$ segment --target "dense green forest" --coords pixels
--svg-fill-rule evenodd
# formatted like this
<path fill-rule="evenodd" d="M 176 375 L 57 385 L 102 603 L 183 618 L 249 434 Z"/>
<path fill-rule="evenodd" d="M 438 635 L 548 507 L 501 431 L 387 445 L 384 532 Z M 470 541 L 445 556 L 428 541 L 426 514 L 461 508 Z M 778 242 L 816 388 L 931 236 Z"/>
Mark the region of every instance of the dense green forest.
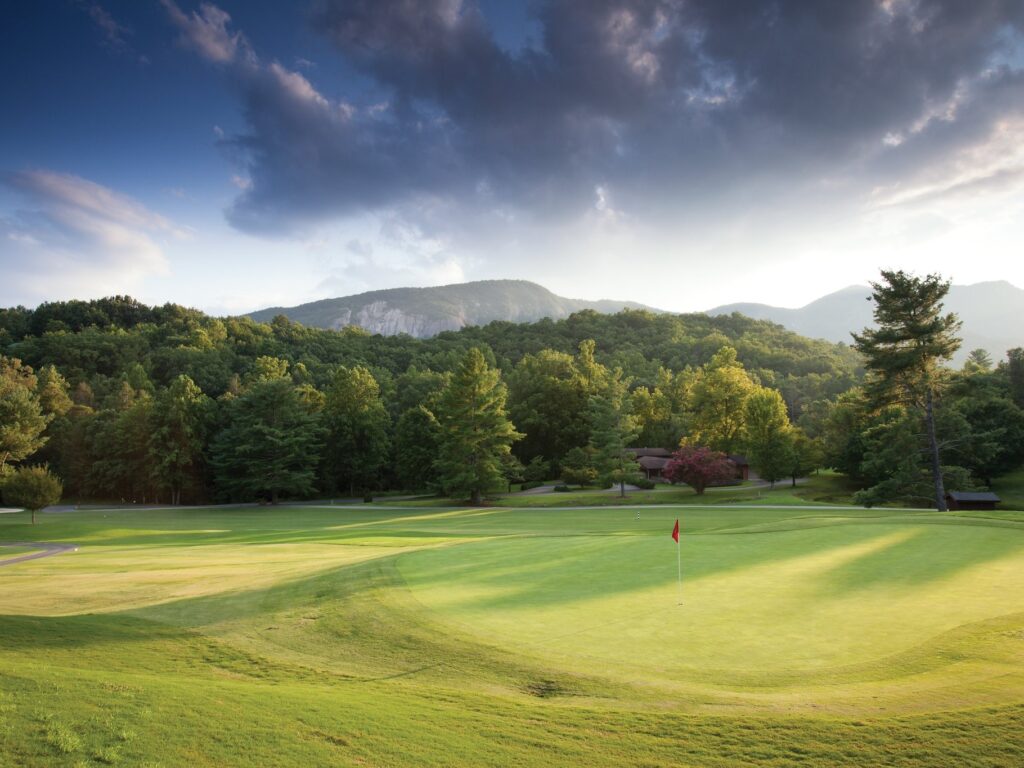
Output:
<path fill-rule="evenodd" d="M 173 304 L 152 308 L 125 296 L 0 310 L 0 469 L 46 463 L 61 479 L 68 498 L 175 502 L 345 495 L 380 489 L 438 490 L 468 498 L 512 480 L 592 475 L 610 483 L 616 471 L 602 465 L 610 428 L 615 441 L 676 449 L 681 441 L 750 455 L 764 476 L 781 477 L 820 466 L 834 466 L 876 494 L 868 499 L 913 498 L 924 469 L 914 449 L 918 426 L 904 405 L 879 405 L 865 395 L 863 358 L 852 347 L 799 337 L 777 325 L 740 316 L 665 315 L 629 310 L 612 316 L 584 310 L 564 320 L 520 324 L 497 322 L 423 339 L 372 336 L 354 327 L 338 331 L 308 328 L 279 316 L 267 324 L 244 318 L 217 318 Z M 939 417 L 944 459 L 957 487 L 977 487 L 1024 460 L 1024 362 L 1018 349 L 997 367 L 979 351 L 962 371 L 945 371 Z M 491 461 L 469 473 L 450 441 L 475 429 L 498 435 L 487 448 Z"/>

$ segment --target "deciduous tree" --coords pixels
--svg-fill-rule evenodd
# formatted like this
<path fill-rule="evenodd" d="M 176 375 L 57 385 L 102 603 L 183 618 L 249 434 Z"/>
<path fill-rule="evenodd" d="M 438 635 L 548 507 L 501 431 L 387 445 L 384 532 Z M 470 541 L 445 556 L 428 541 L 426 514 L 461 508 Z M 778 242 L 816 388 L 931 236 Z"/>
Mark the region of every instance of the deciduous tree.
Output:
<path fill-rule="evenodd" d="M 20 359 L 0 357 L 0 475 L 8 462 L 19 462 L 30 456 L 45 444 L 47 439 L 44 434 L 47 425 L 53 417 L 43 413 L 39 398 L 35 391 L 37 382 L 31 367 L 22 365 Z"/>
<path fill-rule="evenodd" d="M 395 428 L 395 474 L 400 487 L 407 490 L 423 490 L 434 487 L 436 476 L 433 463 L 438 459 L 441 428 L 434 414 L 422 405 L 410 409 L 401 415 Z"/>
<path fill-rule="evenodd" d="M 762 479 L 769 481 L 773 488 L 776 481 L 789 475 L 792 468 L 793 434 L 786 407 L 779 391 L 761 387 L 750 394 L 745 403 L 744 443 L 752 464 Z"/>
<path fill-rule="evenodd" d="M 516 446 L 516 452 L 525 462 L 542 455 L 558 464 L 568 450 L 585 444 L 589 435 L 589 398 L 598 391 L 607 375 L 607 370 L 593 359 L 593 342 L 586 341 L 581 344 L 580 353 L 576 356 L 552 350 L 545 350 L 524 356 L 509 378 L 509 409 L 511 418 L 524 433 L 524 439 Z"/>
<path fill-rule="evenodd" d="M 1010 396 L 1014 403 L 1018 407 L 1024 409 L 1024 348 L 1017 347 L 1007 351 L 1007 372 L 1009 383 L 1009 390 Z"/>
<path fill-rule="evenodd" d="M 378 485 L 390 451 L 390 419 L 381 398 L 379 385 L 370 371 L 361 365 L 350 368 L 340 366 L 325 394 L 323 417 L 327 433 L 324 468 L 325 491 L 344 487 L 353 496 L 357 490 L 367 491 Z"/>
<path fill-rule="evenodd" d="M 290 380 L 286 378 L 272 378 L 255 382 L 239 396 L 227 401 L 227 424 L 213 441 L 211 448 L 211 462 L 215 470 L 215 484 L 223 497 L 242 500 L 265 497 L 275 504 L 281 495 L 302 496 L 313 492 L 322 446 L 322 431 L 318 419 L 305 407 Z"/>
<path fill-rule="evenodd" d="M 183 489 L 197 489 L 201 473 L 207 416 L 211 403 L 189 376 L 181 375 L 175 379 L 169 387 L 158 395 L 152 410 L 149 446 L 153 476 L 159 488 L 169 491 L 172 505 L 180 504 Z"/>
<path fill-rule="evenodd" d="M 32 523 L 36 524 L 36 511 L 60 502 L 62 494 L 62 485 L 59 478 L 49 472 L 47 466 L 30 466 L 28 467 L 19 467 L 5 479 L 0 487 L 5 503 L 30 510 Z"/>
<path fill-rule="evenodd" d="M 736 476 L 736 467 L 723 452 L 714 451 L 704 446 L 681 446 L 673 455 L 662 471 L 663 476 L 674 484 L 682 482 L 692 486 L 698 495 L 702 495 L 708 486 L 730 480 Z"/>
<path fill-rule="evenodd" d="M 692 416 L 690 432 L 684 441 L 692 445 L 703 445 L 728 453 L 738 451 L 742 443 L 746 399 L 758 388 L 756 383 L 738 360 L 736 350 L 730 347 L 722 347 L 698 373 L 691 391 L 689 406 Z"/>

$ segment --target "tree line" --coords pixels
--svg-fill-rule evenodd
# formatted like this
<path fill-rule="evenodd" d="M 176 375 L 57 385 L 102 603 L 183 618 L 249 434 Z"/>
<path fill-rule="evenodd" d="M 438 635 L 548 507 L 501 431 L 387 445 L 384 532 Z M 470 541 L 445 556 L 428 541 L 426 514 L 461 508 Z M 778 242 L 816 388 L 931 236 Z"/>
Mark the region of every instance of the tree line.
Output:
<path fill-rule="evenodd" d="M 903 353 L 886 353 L 909 342 L 864 332 L 850 346 L 807 340 L 770 323 L 740 317 L 672 316 L 631 311 L 609 316 L 584 311 L 565 320 L 527 324 L 495 323 L 423 340 L 369 335 L 358 329 L 309 329 L 278 316 L 268 325 L 243 318 L 215 318 L 174 305 L 148 307 L 125 297 L 0 310 L 0 476 L 13 468 L 46 465 L 72 498 L 172 503 L 350 496 L 395 489 L 435 492 L 475 501 L 512 483 L 557 478 L 575 484 L 643 482 L 630 447 L 690 448 L 709 461 L 742 451 L 766 481 L 798 477 L 820 466 L 836 467 L 859 483 L 865 503 L 931 496 L 937 471 L 958 489 L 977 487 L 1024 461 L 1024 353 L 1013 349 L 999 366 L 979 349 L 961 372 L 943 367 L 956 326 L 938 313 L 945 283 L 904 277 L 903 291 L 931 301 L 936 337 L 910 365 Z M 903 273 L 884 273 L 887 283 L 876 287 L 876 305 L 896 296 L 884 294 Z"/>

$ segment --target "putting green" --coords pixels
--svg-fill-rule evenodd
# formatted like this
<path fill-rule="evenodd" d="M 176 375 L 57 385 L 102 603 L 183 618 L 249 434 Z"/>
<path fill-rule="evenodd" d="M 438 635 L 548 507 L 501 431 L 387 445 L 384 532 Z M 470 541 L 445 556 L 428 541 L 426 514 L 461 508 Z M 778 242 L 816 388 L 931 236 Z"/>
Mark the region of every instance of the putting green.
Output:
<path fill-rule="evenodd" d="M 758 524 L 721 533 L 693 533 L 682 538 L 683 582 L 679 590 L 675 545 L 668 535 L 509 537 L 402 555 L 398 566 L 415 599 L 455 630 L 576 672 L 614 676 L 620 680 L 671 688 L 693 683 L 738 689 L 847 684 L 847 689 L 832 691 L 833 698 L 851 694 L 850 685 L 915 677 L 900 684 L 901 698 L 907 699 L 909 688 L 929 686 L 929 675 L 963 659 L 941 653 L 963 644 L 965 628 L 974 628 L 973 643 L 986 633 L 985 622 L 1004 617 L 1011 625 L 1024 624 L 1015 614 L 1024 611 L 1024 531 L 978 522 L 952 525 L 949 520 L 924 517 L 920 521 L 844 519 L 793 521 L 775 531 Z M 975 674 L 991 674 L 993 669 L 976 663 Z M 1012 649 L 996 663 L 1016 660 Z"/>

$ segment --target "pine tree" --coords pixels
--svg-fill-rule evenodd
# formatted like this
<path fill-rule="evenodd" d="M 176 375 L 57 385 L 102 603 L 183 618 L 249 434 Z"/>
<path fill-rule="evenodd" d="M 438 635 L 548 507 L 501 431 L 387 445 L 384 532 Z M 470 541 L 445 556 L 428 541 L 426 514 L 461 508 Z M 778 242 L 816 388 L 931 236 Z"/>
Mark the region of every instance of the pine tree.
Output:
<path fill-rule="evenodd" d="M 591 425 L 590 446 L 593 451 L 593 463 L 599 477 L 606 483 L 619 483 L 620 495 L 625 497 L 625 484 L 640 477 L 640 468 L 633 454 L 627 450 L 639 434 L 631 409 L 631 400 L 628 396 L 627 382 L 623 380 L 621 369 L 616 369 L 601 393 L 592 397 L 590 401 Z"/>
<path fill-rule="evenodd" d="M 454 496 L 469 495 L 472 504 L 479 505 L 485 493 L 502 489 L 505 485 L 503 459 L 510 451 L 511 444 L 523 436 L 516 431 L 506 414 L 507 389 L 500 379 L 499 371 L 488 366 L 480 349 L 472 348 L 464 356 L 436 405 L 435 415 L 440 425 L 439 455 L 435 464 L 442 489 Z"/>
<path fill-rule="evenodd" d="M 947 511 L 940 453 L 935 424 L 935 400 L 941 381 L 940 363 L 950 359 L 961 343 L 956 335 L 961 325 L 955 314 L 942 314 L 943 302 L 951 283 L 934 274 L 919 278 L 900 271 L 882 270 L 883 283 L 872 283 L 876 329 L 865 328 L 860 334 L 854 334 L 855 348 L 864 356 L 870 376 L 866 388 L 869 398 L 877 405 L 899 403 L 922 418 L 927 438 L 936 506 L 939 511 Z"/>

